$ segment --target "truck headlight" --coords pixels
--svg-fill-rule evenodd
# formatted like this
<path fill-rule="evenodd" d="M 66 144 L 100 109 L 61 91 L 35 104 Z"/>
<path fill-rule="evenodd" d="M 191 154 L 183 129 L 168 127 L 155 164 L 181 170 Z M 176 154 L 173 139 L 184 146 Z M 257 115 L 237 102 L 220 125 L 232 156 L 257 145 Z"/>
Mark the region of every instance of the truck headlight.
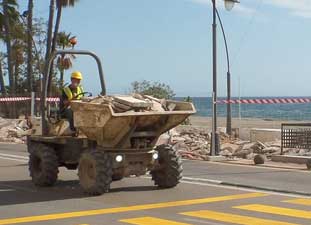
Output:
<path fill-rule="evenodd" d="M 123 161 L 123 156 L 121 155 L 117 155 L 115 158 L 116 162 L 120 163 L 121 162 Z"/>
<path fill-rule="evenodd" d="M 156 160 L 160 157 L 159 156 L 158 152 L 154 152 L 156 153 L 153 153 L 152 157 L 155 161 Z"/>

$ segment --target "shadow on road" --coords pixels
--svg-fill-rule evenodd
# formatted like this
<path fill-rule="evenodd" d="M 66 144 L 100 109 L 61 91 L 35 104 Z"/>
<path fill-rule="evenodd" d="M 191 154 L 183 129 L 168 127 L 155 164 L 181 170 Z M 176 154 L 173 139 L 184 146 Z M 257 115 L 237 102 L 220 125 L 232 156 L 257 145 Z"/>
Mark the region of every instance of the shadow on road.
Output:
<path fill-rule="evenodd" d="M 79 181 L 75 180 L 65 181 L 59 180 L 55 186 L 51 187 L 38 187 L 34 186 L 30 180 L 17 180 L 15 181 L 0 181 L 0 206 L 21 204 L 51 201 L 72 199 L 76 199 L 89 198 L 90 196 L 86 195 L 83 191 L 79 185 Z M 154 191 L 158 189 L 156 186 L 133 186 L 129 187 L 125 185 L 122 185 L 122 181 L 118 181 L 116 185 L 113 184 L 112 186 L 118 186 L 111 188 L 110 193 L 123 192 L 131 192 L 150 191 Z M 104 196 L 109 194 L 107 192 Z"/>

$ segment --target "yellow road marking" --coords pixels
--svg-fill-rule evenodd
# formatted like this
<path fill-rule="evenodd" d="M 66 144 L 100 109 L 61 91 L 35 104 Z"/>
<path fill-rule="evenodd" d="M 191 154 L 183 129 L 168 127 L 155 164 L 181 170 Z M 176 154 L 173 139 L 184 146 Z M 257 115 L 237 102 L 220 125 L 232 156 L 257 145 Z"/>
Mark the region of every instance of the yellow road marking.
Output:
<path fill-rule="evenodd" d="M 273 225 L 298 225 L 296 224 L 279 221 L 274 220 L 264 219 L 253 217 L 237 215 L 233 214 L 216 212 L 216 211 L 203 210 L 201 211 L 197 211 L 180 213 L 183 215 L 200 218 L 229 223 L 244 225 L 268 225 L 266 224 Z"/>
<path fill-rule="evenodd" d="M 140 218 L 136 218 L 120 220 L 120 222 L 123 222 L 136 225 L 164 225 L 162 224 L 169 225 L 191 225 L 187 223 L 174 222 L 176 221 L 174 221 L 161 219 L 153 217 L 138 217 Z"/>
<path fill-rule="evenodd" d="M 294 199 L 283 201 L 284 202 L 296 204 L 302 205 L 311 206 L 311 198 L 303 198 L 299 199 Z"/>
<path fill-rule="evenodd" d="M 293 217 L 307 219 L 311 219 L 311 211 L 298 210 L 294 209 L 279 207 L 265 205 L 257 204 L 253 204 L 249 205 L 237 206 L 233 207 L 234 208 L 241 209 L 251 211 L 253 211 L 265 213 L 279 215 Z"/>
<path fill-rule="evenodd" d="M 34 222 L 52 220 L 72 218 L 87 216 L 91 216 L 98 215 L 118 213 L 143 210 L 164 208 L 182 206 L 201 204 L 217 202 L 232 200 L 245 199 L 250 198 L 267 196 L 269 194 L 259 193 L 246 193 L 248 194 L 243 194 L 224 196 L 206 198 L 198 199 L 187 200 L 167 202 L 150 204 L 138 205 L 131 206 L 125 207 L 112 208 L 93 210 L 81 211 L 64 213 L 41 215 L 37 216 L 21 217 L 17 218 L 1 219 L 0 221 L 0 225 L 15 224 L 19 223 Z"/>

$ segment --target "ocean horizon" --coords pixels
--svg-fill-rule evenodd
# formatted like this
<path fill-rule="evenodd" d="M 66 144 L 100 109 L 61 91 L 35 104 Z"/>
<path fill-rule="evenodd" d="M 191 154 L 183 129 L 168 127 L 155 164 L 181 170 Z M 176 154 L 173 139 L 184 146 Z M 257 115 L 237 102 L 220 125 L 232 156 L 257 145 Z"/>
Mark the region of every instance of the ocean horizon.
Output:
<path fill-rule="evenodd" d="M 255 118 L 277 120 L 297 120 L 295 121 L 311 120 L 311 103 L 297 103 L 293 104 L 232 104 L 232 118 L 239 118 L 240 114 L 242 118 Z M 197 112 L 195 115 L 205 117 L 212 117 L 212 97 L 191 97 L 191 99 L 196 108 Z M 247 97 L 244 96 L 239 99 L 259 99 L 282 98 L 311 98 L 310 96 L 267 96 L 253 97 L 255 96 Z M 225 117 L 227 113 L 227 104 L 217 104 L 217 115 L 221 117 Z M 187 97 L 175 97 L 176 100 L 183 100 Z M 219 97 L 218 100 L 226 100 L 226 97 Z M 238 97 L 232 97 L 232 100 L 238 100 Z"/>

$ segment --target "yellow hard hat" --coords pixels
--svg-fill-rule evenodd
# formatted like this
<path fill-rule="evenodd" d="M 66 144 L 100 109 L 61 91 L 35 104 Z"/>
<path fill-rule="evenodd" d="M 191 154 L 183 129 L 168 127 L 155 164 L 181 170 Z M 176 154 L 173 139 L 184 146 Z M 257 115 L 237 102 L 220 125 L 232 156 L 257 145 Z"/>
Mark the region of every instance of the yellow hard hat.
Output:
<path fill-rule="evenodd" d="M 83 78 L 81 72 L 77 71 L 76 71 L 71 74 L 71 78 L 72 78 L 80 80 L 84 79 Z"/>

